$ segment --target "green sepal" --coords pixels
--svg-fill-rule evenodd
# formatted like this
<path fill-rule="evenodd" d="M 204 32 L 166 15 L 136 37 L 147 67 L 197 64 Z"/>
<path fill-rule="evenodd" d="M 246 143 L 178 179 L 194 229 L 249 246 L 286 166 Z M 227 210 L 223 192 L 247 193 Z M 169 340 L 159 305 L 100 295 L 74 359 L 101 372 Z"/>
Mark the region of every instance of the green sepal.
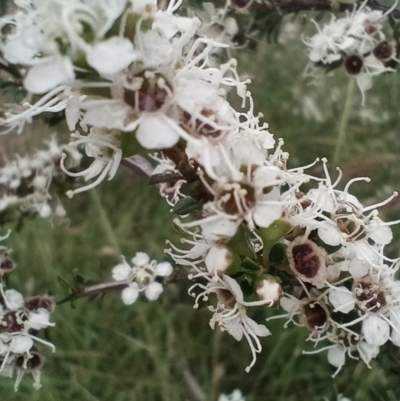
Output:
<path fill-rule="evenodd" d="M 231 251 L 232 259 L 232 261 L 228 268 L 225 272 L 224 274 L 231 276 L 236 275 L 239 273 L 242 273 L 241 260 L 240 256 L 234 252 Z"/>
<path fill-rule="evenodd" d="M 185 215 L 190 213 L 200 208 L 201 204 L 202 203 L 190 197 L 186 197 L 186 198 L 181 199 L 174 205 L 173 209 L 173 213 L 180 215 Z"/>
<path fill-rule="evenodd" d="M 260 228 L 260 234 L 263 241 L 263 265 L 268 267 L 269 259 L 269 255 L 272 248 L 292 227 L 289 222 L 282 219 L 280 219 L 273 222 L 269 227 L 265 228 Z"/>
<path fill-rule="evenodd" d="M 260 266 L 253 260 L 247 257 L 245 257 L 241 263 L 241 266 L 243 269 L 252 271 L 257 272 L 260 270 Z"/>
<path fill-rule="evenodd" d="M 234 252 L 235 252 L 241 256 L 242 256 L 250 258 L 254 258 L 254 254 L 252 250 L 250 248 L 248 244 L 246 233 L 244 228 L 243 225 L 240 225 L 237 230 L 236 233 L 230 240 L 227 244 L 227 247 Z"/>

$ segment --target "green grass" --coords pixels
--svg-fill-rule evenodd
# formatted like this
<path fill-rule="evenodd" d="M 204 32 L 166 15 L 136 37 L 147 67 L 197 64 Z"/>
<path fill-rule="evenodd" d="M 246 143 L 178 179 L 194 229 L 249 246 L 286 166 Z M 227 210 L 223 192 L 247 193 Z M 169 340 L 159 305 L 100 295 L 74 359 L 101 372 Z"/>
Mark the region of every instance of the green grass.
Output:
<path fill-rule="evenodd" d="M 205 307 L 193 311 L 192 300 L 187 294 L 189 283 L 171 284 L 158 302 L 138 302 L 132 306 L 124 306 L 118 294 L 109 294 L 102 299 L 91 302 L 84 300 L 76 301 L 73 308 L 68 304 L 60 305 L 53 316 L 57 326 L 51 330 L 51 341 L 58 347 L 55 355 L 41 347 L 47 358 L 43 373 L 43 389 L 37 392 L 32 389 L 30 378 L 24 380 L 18 393 L 14 393 L 12 380 L 0 377 L 0 400 L 11 401 L 96 401 L 177 401 L 196 400 L 193 390 L 198 385 L 209 401 L 214 401 L 220 392 L 228 393 L 239 387 L 250 401 L 310 401 L 335 400 L 338 394 L 343 393 L 354 401 L 392 401 L 400 399 L 400 356 L 397 348 L 387 345 L 369 370 L 362 362 L 350 360 L 335 379 L 330 378 L 335 369 L 328 364 L 325 353 L 303 357 L 305 329 L 291 327 L 282 330 L 283 321 L 271 321 L 268 326 L 274 335 L 262 340 L 263 350 L 249 375 L 244 370 L 251 358 L 247 343 L 237 342 L 227 334 L 210 330 L 208 323 L 211 314 Z M 121 173 L 112 182 L 102 184 L 95 193 L 78 195 L 71 201 L 66 201 L 70 219 L 60 224 L 38 219 L 27 223 L 20 232 L 13 232 L 7 244 L 13 248 L 13 257 L 19 266 L 11 278 L 11 286 L 27 295 L 41 293 L 62 294 L 63 290 L 57 279 L 58 274 L 71 281 L 75 269 L 87 277 L 108 281 L 111 269 L 121 253 L 130 259 L 137 251 L 145 251 L 155 258 L 162 259 L 165 238 L 177 240 L 170 218 L 168 206 L 146 182 L 121 168 Z M 349 79 L 339 72 L 317 87 L 309 86 L 301 76 L 306 62 L 304 47 L 298 38 L 283 45 L 260 44 L 256 54 L 242 54 L 241 59 L 242 71 L 254 76 L 253 90 L 257 108 L 264 112 L 272 133 L 285 139 L 287 149 L 291 154 L 290 165 L 295 166 L 309 163 L 317 157 L 333 157 Z M 360 175 L 372 176 L 373 183 L 354 185 L 355 194 L 370 204 L 384 198 L 399 187 L 400 175 L 399 105 L 400 101 L 400 76 L 394 74 L 377 78 L 364 106 L 356 90 L 354 95 L 339 163 L 346 179 Z M 321 121 L 304 112 L 304 97 L 309 97 L 317 105 L 322 117 Z M 382 210 L 386 219 L 400 218 L 398 199 Z M 395 228 L 395 239 L 388 252 L 397 256 L 399 252 L 400 230 Z M 267 315 L 267 310 L 261 307 L 251 312 L 260 323 Z M 27 139 L 23 148 L 34 147 Z M 318 166 L 312 173 L 321 174 Z"/>

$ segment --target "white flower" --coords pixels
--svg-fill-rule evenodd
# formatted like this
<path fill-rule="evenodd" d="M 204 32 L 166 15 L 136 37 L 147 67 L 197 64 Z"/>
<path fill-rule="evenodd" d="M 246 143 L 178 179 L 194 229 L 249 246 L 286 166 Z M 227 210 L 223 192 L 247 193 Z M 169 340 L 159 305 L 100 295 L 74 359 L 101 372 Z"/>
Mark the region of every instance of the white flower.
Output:
<path fill-rule="evenodd" d="M 112 271 L 113 279 L 117 281 L 127 281 L 128 287 L 123 289 L 122 294 L 122 300 L 127 305 L 131 305 L 136 302 L 140 292 L 144 292 L 146 298 L 152 301 L 158 299 L 163 291 L 163 287 L 161 283 L 155 281 L 157 277 L 167 277 L 172 274 L 173 268 L 169 262 L 164 262 L 158 263 L 154 260 L 151 261 L 149 256 L 143 252 L 137 252 L 132 259 L 132 268 L 123 257 L 123 262 L 115 266 Z"/>
<path fill-rule="evenodd" d="M 265 304 L 269 302 L 268 300 L 249 302 L 244 301 L 244 297 L 241 289 L 238 283 L 230 277 L 224 274 L 222 277 L 206 274 L 200 271 L 198 274 L 193 276 L 192 279 L 199 277 L 206 278 L 209 282 L 205 285 L 198 283 L 194 284 L 189 290 L 189 294 L 196 298 L 195 307 L 197 309 L 199 299 L 207 300 L 210 293 L 216 293 L 218 302 L 215 307 L 209 305 L 209 310 L 214 313 L 210 321 L 210 326 L 213 330 L 217 325 L 221 330 L 225 330 L 239 342 L 244 336 L 249 344 L 253 358 L 251 364 L 245 369 L 248 373 L 256 361 L 256 354 L 261 352 L 261 345 L 258 337 L 263 337 L 271 334 L 267 327 L 259 324 L 247 316 L 246 306 L 252 306 Z M 193 290 L 199 287 L 202 291 L 198 294 Z"/>

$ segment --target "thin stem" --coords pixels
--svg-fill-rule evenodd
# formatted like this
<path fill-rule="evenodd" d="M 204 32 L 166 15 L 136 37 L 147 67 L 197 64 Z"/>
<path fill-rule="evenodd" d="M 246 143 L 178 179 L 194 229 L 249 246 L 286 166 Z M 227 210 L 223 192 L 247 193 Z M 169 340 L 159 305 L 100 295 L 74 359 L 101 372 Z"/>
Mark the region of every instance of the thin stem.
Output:
<path fill-rule="evenodd" d="M 208 399 L 211 401 L 217 401 L 219 394 L 219 387 L 225 371 L 222 365 L 219 360 L 220 356 L 220 351 L 222 334 L 223 334 L 219 327 L 215 327 L 213 335 L 213 347 L 212 362 L 211 383 L 211 387 L 209 393 Z"/>
<path fill-rule="evenodd" d="M 91 286 L 85 287 L 79 291 L 72 293 L 65 298 L 58 302 L 57 303 L 58 305 L 74 300 L 81 298 L 87 297 L 91 297 L 113 291 L 120 291 L 125 288 L 129 286 L 129 281 L 116 281 L 112 282 L 103 283 Z"/>
<path fill-rule="evenodd" d="M 337 164 L 339 162 L 343 145 L 345 141 L 347 130 L 351 109 L 354 90 L 355 84 L 355 79 L 351 78 L 349 82 L 344 106 L 339 125 L 338 135 L 335 147 L 333 158 L 333 164 Z"/>

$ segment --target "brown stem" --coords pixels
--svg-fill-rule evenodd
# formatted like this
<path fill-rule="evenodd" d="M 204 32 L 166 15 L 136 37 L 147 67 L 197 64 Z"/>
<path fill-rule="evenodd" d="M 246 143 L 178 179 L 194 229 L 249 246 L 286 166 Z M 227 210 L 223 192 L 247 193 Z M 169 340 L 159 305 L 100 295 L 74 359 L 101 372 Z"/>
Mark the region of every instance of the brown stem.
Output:
<path fill-rule="evenodd" d="M 213 196 L 204 185 L 200 179 L 197 173 L 197 167 L 192 165 L 189 160 L 187 155 L 184 150 L 182 150 L 177 146 L 167 149 L 163 150 L 164 155 L 168 157 L 175 165 L 177 169 L 185 180 L 189 183 L 195 183 L 192 190 L 190 194 L 193 198 L 197 200 L 206 202 L 213 199 Z"/>
<path fill-rule="evenodd" d="M 86 287 L 78 291 L 72 293 L 68 296 L 57 303 L 58 305 L 81 298 L 88 297 L 92 297 L 98 295 L 107 293 L 113 291 L 120 291 L 129 286 L 129 281 L 116 281 L 114 282 L 109 282 L 95 285 Z"/>

